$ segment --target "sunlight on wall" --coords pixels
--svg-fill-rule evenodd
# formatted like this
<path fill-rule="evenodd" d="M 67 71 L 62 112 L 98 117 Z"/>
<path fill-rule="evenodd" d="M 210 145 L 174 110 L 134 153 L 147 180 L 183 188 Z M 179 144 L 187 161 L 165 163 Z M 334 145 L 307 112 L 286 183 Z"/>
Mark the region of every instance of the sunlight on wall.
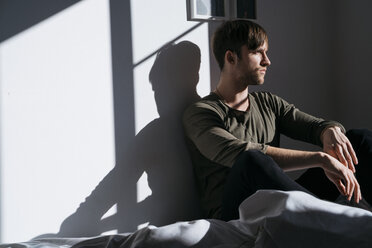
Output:
<path fill-rule="evenodd" d="M 167 0 L 159 1 L 131 0 L 133 52 L 133 64 L 136 64 L 166 44 L 187 31 L 198 23 L 196 22 L 188 22 L 186 15 L 186 1 L 182 0 Z M 152 66 L 155 60 L 155 56 L 152 57 L 140 64 L 134 68 L 135 109 L 135 122 L 136 134 L 151 121 L 159 116 L 157 111 L 152 89 L 148 77 Z M 208 25 L 204 24 L 176 41 L 176 43 L 185 40 L 190 41 L 198 45 L 202 53 L 201 58 L 200 78 L 198 86 L 198 93 L 203 96 L 208 94 L 210 90 Z"/>
<path fill-rule="evenodd" d="M 103 220 L 111 217 L 117 214 L 118 210 L 117 209 L 117 204 L 115 204 L 102 216 L 101 220 Z M 103 232 L 101 235 L 110 235 L 117 234 L 118 232 L 118 230 L 116 229 L 112 230 L 111 230 Z"/>
<path fill-rule="evenodd" d="M 149 196 L 152 194 L 151 188 L 149 187 L 148 182 L 148 176 L 146 172 L 143 172 L 143 173 L 139 179 L 136 186 L 137 192 L 137 203 L 138 203 L 144 200 Z"/>
<path fill-rule="evenodd" d="M 1 137 L 1 210 L 2 242 L 7 242 L 27 240 L 44 233 L 57 232 L 62 221 L 75 210 L 80 203 L 115 164 L 112 87 L 110 35 L 109 1 L 91 0 L 78 3 L 0 44 L 0 51 Z"/>

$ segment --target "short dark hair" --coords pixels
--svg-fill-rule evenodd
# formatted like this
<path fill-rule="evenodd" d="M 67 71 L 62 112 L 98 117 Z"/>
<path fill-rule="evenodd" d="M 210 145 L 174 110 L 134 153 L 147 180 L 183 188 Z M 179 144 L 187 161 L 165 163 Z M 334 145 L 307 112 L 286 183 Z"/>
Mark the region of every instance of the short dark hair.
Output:
<path fill-rule="evenodd" d="M 268 39 L 266 32 L 261 26 L 256 23 L 246 20 L 235 20 L 233 21 L 227 21 L 221 24 L 216 31 L 213 36 L 212 41 L 212 47 L 214 55 L 221 70 L 223 69 L 224 65 L 224 57 L 227 51 L 231 51 L 237 54 L 240 59 L 241 57 L 241 47 L 246 44 L 249 50 L 255 50 L 264 44 Z"/>

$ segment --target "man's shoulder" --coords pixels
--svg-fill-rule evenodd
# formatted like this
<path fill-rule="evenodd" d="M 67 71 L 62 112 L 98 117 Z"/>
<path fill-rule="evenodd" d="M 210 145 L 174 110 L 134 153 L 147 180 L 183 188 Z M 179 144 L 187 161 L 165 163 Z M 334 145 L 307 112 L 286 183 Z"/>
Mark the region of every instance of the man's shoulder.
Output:
<path fill-rule="evenodd" d="M 200 114 L 216 114 L 220 116 L 221 117 L 225 116 L 228 110 L 226 106 L 224 106 L 216 94 L 212 93 L 208 95 L 193 103 L 186 108 L 183 114 L 184 119 L 187 119 L 193 116 Z"/>
<path fill-rule="evenodd" d="M 192 111 L 198 111 L 209 110 L 217 112 L 226 112 L 225 107 L 221 102 L 217 95 L 213 93 L 210 94 L 204 97 L 190 105 L 186 108 L 185 112 Z"/>
<path fill-rule="evenodd" d="M 266 91 L 255 91 L 250 93 L 254 98 L 259 99 L 265 99 L 265 100 L 274 98 L 279 97 L 274 94 L 270 92 Z"/>
<path fill-rule="evenodd" d="M 275 104 L 282 101 L 283 99 L 277 95 L 270 92 L 264 91 L 257 91 L 255 92 L 251 92 L 250 94 L 257 102 L 264 103 Z"/>

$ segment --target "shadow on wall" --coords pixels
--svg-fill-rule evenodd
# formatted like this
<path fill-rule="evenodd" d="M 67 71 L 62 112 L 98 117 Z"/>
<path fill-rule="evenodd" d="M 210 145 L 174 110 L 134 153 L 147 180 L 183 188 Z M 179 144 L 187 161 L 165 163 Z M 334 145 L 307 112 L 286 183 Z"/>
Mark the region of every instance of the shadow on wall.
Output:
<path fill-rule="evenodd" d="M 2 0 L 0 3 L 0 42 L 2 42 L 42 21 L 55 14 L 67 8 L 76 3 L 82 0 L 70 0 L 58 1 L 38 0 L 27 1 L 19 0 L 10 0 L 6 1 Z"/>
<path fill-rule="evenodd" d="M 159 226 L 183 220 L 187 220 L 200 218 L 201 214 L 190 160 L 184 143 L 181 119 L 183 109 L 192 102 L 200 99 L 195 89 L 199 79 L 200 53 L 199 47 L 187 40 L 174 45 L 169 45 L 163 48 L 158 54 L 149 76 L 154 91 L 157 108 L 160 116 L 143 128 L 128 146 L 125 151 L 116 151 L 124 154 L 123 159 L 115 167 L 100 183 L 72 215 L 65 219 L 57 236 L 89 236 L 98 235 L 105 231 L 114 230 L 121 232 L 134 231 L 139 224 L 150 222 L 150 224 Z M 153 194 L 138 204 L 135 194 L 137 181 L 145 171 L 148 175 L 148 181 Z M 117 212 L 113 215 L 103 219 L 104 214 L 117 203 Z"/>

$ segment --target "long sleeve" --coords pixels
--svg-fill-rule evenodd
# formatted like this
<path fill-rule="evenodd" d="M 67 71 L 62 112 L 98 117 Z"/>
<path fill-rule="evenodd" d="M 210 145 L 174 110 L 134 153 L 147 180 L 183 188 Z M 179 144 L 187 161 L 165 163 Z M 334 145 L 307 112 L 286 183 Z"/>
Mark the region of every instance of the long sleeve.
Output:
<path fill-rule="evenodd" d="M 321 133 L 326 127 L 333 126 L 338 126 L 344 131 L 345 131 L 344 127 L 339 123 L 335 121 L 324 120 L 303 112 L 301 111 L 292 104 L 290 104 L 284 100 L 279 97 L 272 95 L 276 106 L 278 115 L 277 118 L 279 132 L 291 138 L 299 140 L 317 145 L 322 146 L 320 138 Z"/>
<path fill-rule="evenodd" d="M 185 111 L 183 121 L 186 135 L 196 147 L 202 155 L 213 162 L 231 167 L 235 161 L 236 157 L 243 151 L 251 149 L 257 149 L 264 152 L 267 147 L 263 144 L 257 143 L 245 140 L 239 139 L 229 132 L 226 128 L 224 121 L 225 118 L 223 113 L 219 110 L 208 104 L 201 102 L 199 102 L 190 107 Z"/>

